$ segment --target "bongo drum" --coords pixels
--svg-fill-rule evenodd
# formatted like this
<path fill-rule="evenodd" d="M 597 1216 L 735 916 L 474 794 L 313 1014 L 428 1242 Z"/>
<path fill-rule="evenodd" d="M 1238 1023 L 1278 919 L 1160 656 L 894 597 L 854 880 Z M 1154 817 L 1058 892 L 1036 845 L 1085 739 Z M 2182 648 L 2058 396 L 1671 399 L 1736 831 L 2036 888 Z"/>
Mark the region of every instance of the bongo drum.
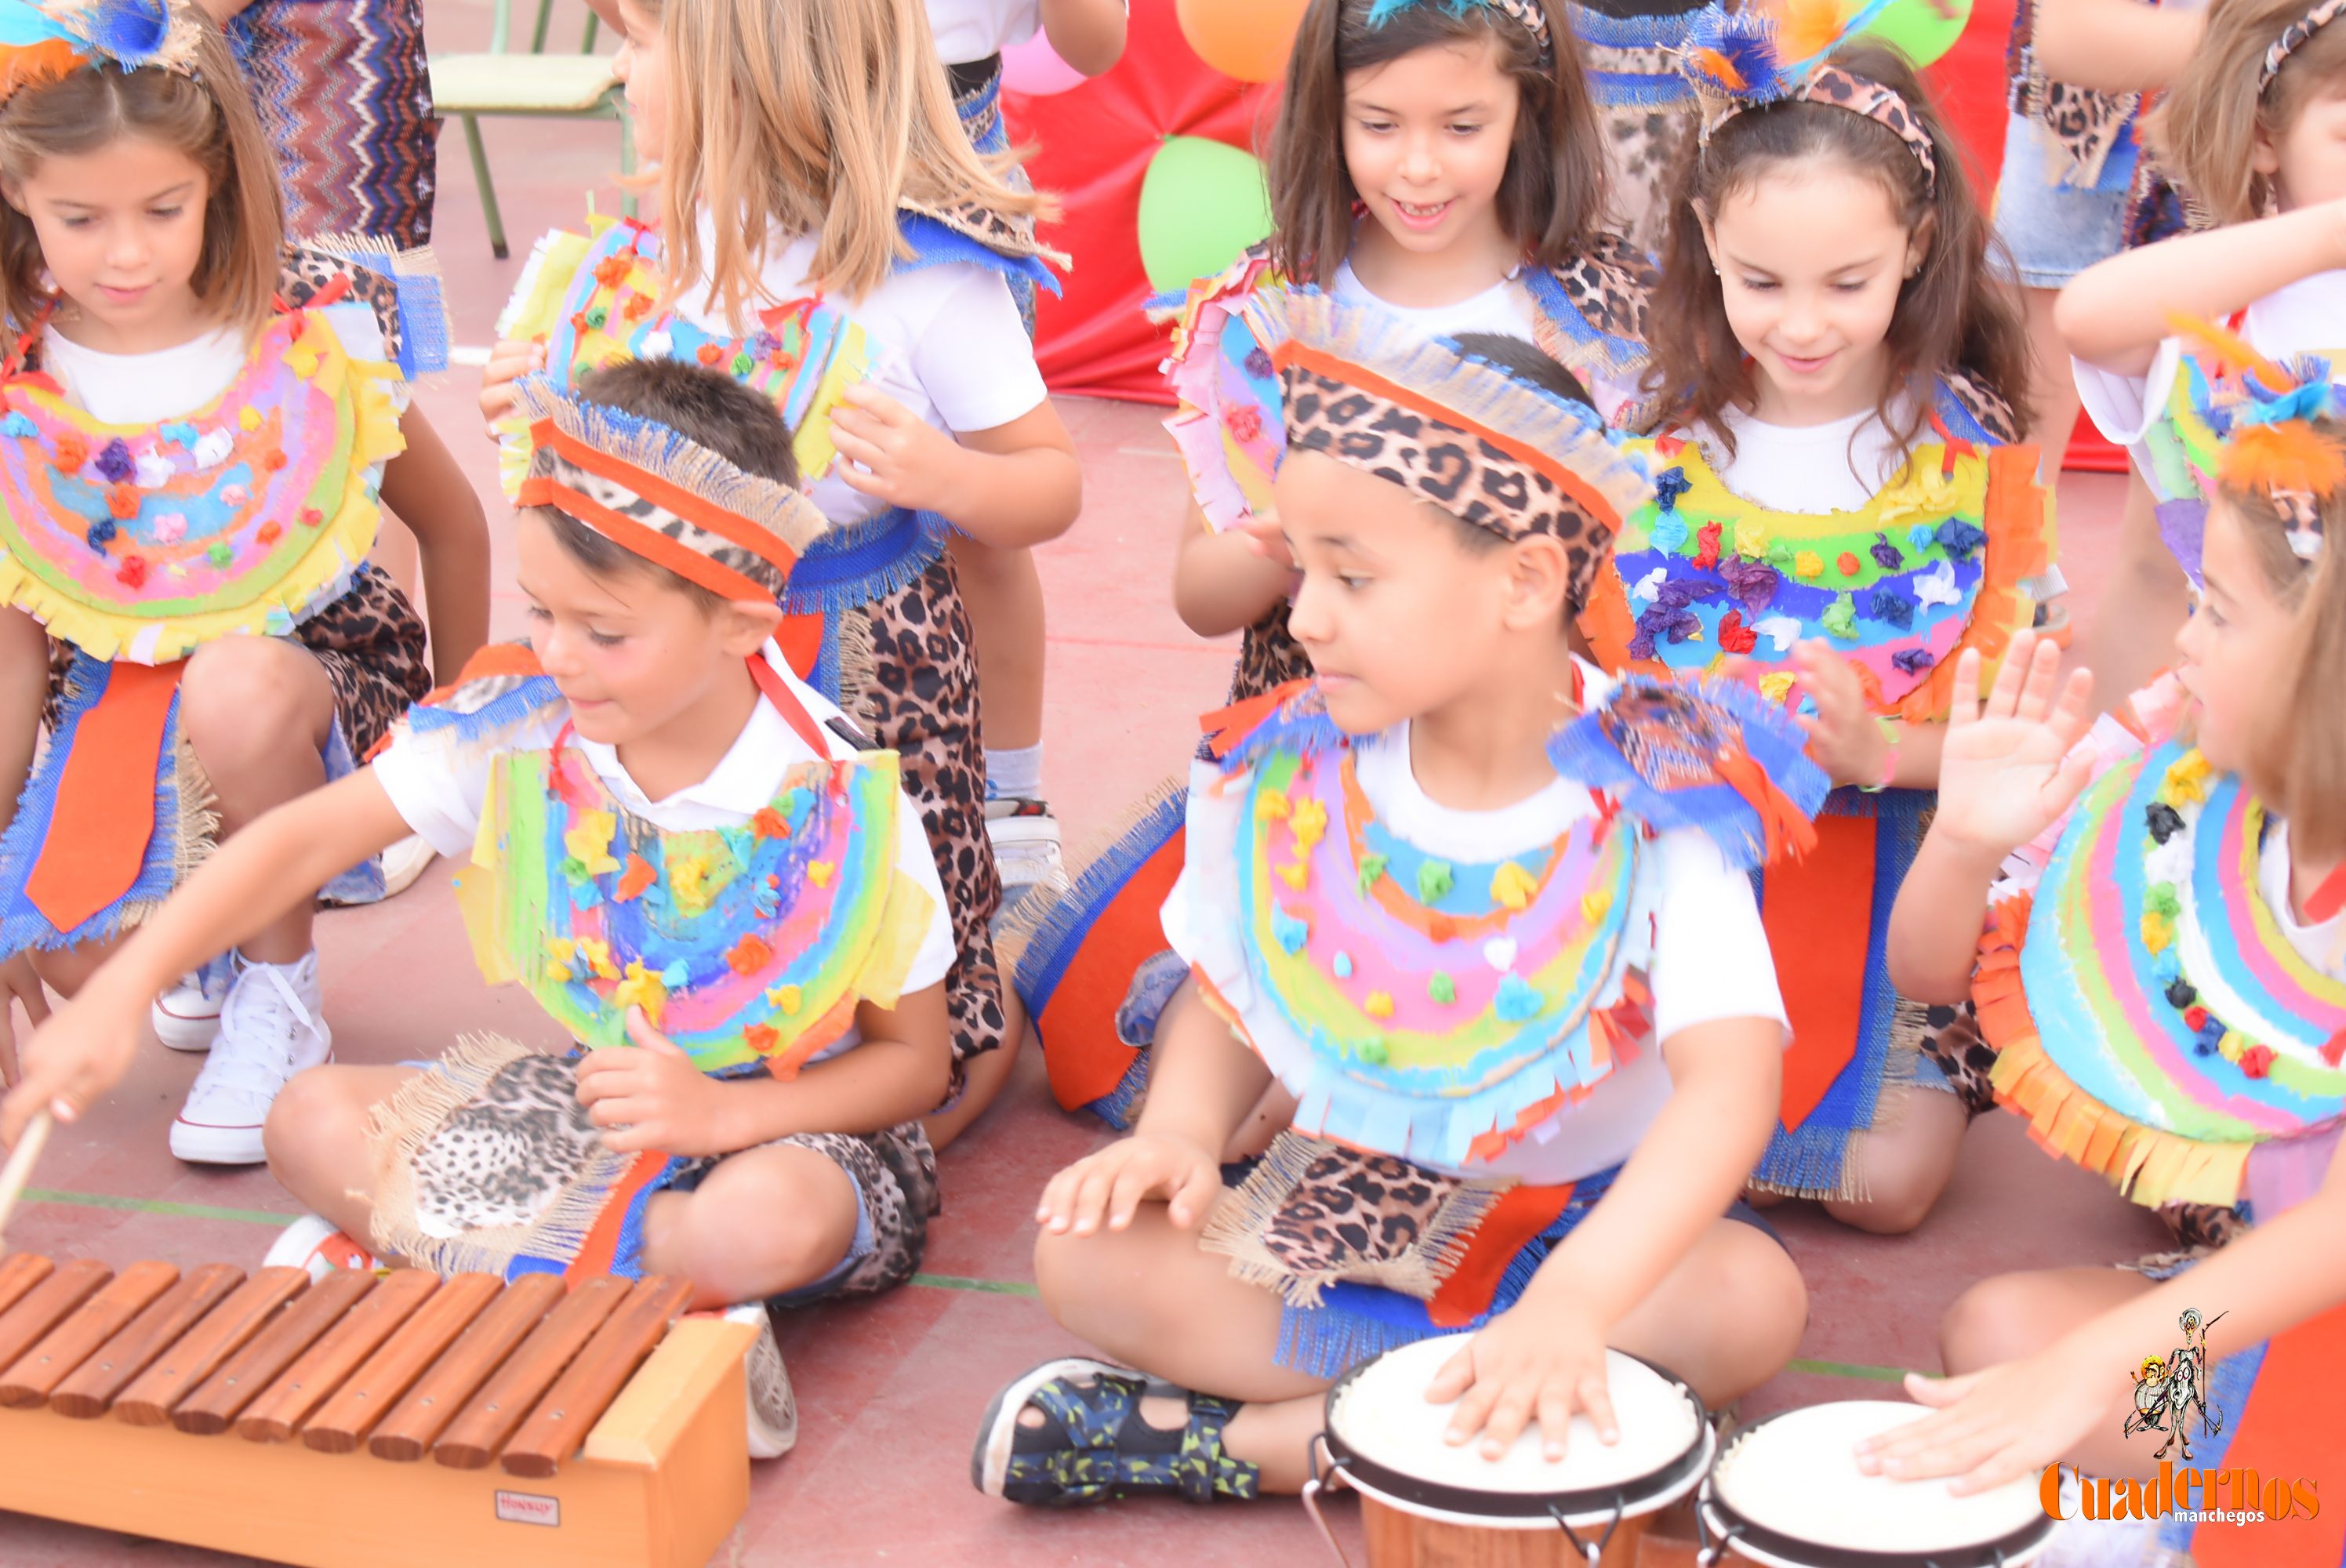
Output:
<path fill-rule="evenodd" d="M 1572 1563 L 1628 1568 L 1653 1514 L 1692 1492 L 1708 1467 L 1716 1445 L 1707 1413 L 1691 1390 L 1664 1371 L 1619 1351 L 1608 1351 L 1608 1384 L 1619 1431 L 1619 1441 L 1606 1445 L 1584 1413 L 1574 1414 L 1563 1461 L 1548 1462 L 1536 1422 L 1528 1427 L 1497 1461 L 1484 1459 L 1478 1443 L 1453 1447 L 1443 1438 L 1454 1405 L 1427 1403 L 1424 1392 L 1440 1369 L 1472 1336 L 1454 1335 L 1413 1343 L 1352 1369 L 1328 1392 L 1324 1432 L 1312 1450 L 1314 1473 L 1303 1499 L 1340 1561 L 1343 1554 L 1320 1516 L 1317 1495 L 1337 1475 L 1361 1494 L 1371 1568 L 1538 1568 Z M 1319 1473 L 1324 1451 L 1329 1474 Z"/>
<path fill-rule="evenodd" d="M 1702 1486 L 1697 1510 L 1706 1565 L 1718 1563 L 1728 1552 L 1772 1568 L 2016 1568 L 2042 1553 L 2055 1525 L 2041 1505 L 2035 1477 L 2019 1479 L 1984 1492 L 1957 1498 L 1943 1480 L 1910 1481 L 1862 1473 L 1855 1463 L 1855 1444 L 1926 1415 L 1924 1407 L 1897 1401 L 1849 1401 L 1809 1407 L 1761 1420 L 1731 1438 Z"/>

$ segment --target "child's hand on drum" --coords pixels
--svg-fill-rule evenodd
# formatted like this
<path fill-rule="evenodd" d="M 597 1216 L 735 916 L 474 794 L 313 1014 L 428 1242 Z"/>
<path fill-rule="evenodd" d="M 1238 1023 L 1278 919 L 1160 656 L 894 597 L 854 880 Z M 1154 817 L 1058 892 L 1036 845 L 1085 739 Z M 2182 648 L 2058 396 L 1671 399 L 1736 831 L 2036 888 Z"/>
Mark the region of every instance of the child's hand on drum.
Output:
<path fill-rule="evenodd" d="M 2057 1347 L 2025 1360 L 2009 1362 L 1962 1377 L 1936 1380 L 1909 1373 L 1905 1390 L 1918 1403 L 1937 1408 L 1936 1413 L 1858 1445 L 1859 1470 L 1905 1481 L 1955 1476 L 1949 1489 L 1955 1496 L 1977 1492 L 2041 1471 L 2107 1420 L 2117 1420 L 2108 1380 L 2086 1358 L 2061 1355 Z"/>
<path fill-rule="evenodd" d="M 742 1146 L 729 1125 L 737 1096 L 719 1081 L 704 1075 L 685 1052 L 652 1027 L 639 1007 L 629 1007 L 626 1016 L 627 1033 L 638 1049 L 610 1048 L 589 1051 L 577 1064 L 576 1097 L 611 1150 L 627 1154 L 653 1148 L 672 1155 L 696 1156 L 731 1154 Z"/>
<path fill-rule="evenodd" d="M 1210 1213 L 1222 1189 L 1219 1163 L 1211 1153 L 1184 1139 L 1138 1132 L 1063 1169 L 1049 1183 L 1035 1212 L 1036 1222 L 1053 1234 L 1090 1235 L 1100 1228 L 1104 1216 L 1107 1230 L 1121 1231 L 1129 1227 L 1141 1202 L 1153 1198 L 1166 1199 L 1172 1222 L 1179 1229 L 1192 1229 Z"/>
<path fill-rule="evenodd" d="M 1607 1355 L 1602 1326 L 1567 1301 L 1543 1300 L 1534 1311 L 1527 1299 L 1493 1319 L 1442 1369 L 1425 1392 L 1429 1403 L 1458 1402 L 1445 1436 L 1450 1443 L 1462 1446 L 1482 1432 L 1482 1456 L 1494 1461 L 1506 1455 L 1530 1420 L 1538 1420 L 1545 1459 L 1556 1462 L 1565 1458 L 1570 1419 L 1576 1409 L 1585 1410 L 1607 1445 L 1619 1439 L 1607 1381 Z"/>
<path fill-rule="evenodd" d="M 1983 707 L 1978 695 L 1980 662 L 1977 651 L 1966 649 L 1958 659 L 1941 763 L 1940 797 L 1931 831 L 1957 845 L 1997 859 L 2042 834 L 2068 809 L 2091 779 L 2092 755 L 2076 746 L 2091 724 L 2091 675 L 2073 670 L 2065 682 L 2059 677 L 2060 649 L 2052 642 L 2025 631 L 2015 635 Z"/>

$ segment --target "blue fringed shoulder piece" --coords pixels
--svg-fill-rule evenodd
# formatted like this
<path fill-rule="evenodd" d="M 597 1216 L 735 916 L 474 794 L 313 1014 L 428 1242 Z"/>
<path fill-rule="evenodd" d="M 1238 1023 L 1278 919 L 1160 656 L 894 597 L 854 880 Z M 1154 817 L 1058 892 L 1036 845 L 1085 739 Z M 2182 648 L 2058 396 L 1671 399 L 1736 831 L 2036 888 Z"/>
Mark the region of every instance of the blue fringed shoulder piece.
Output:
<path fill-rule="evenodd" d="M 467 750 L 474 748 L 501 748 L 522 730 L 561 711 L 564 701 L 553 679 L 544 674 L 534 653 L 525 644 L 489 645 L 469 660 L 454 686 L 437 690 L 412 707 L 393 733 L 410 743 Z"/>
<path fill-rule="evenodd" d="M 906 209 L 898 213 L 899 230 L 914 252 L 913 260 L 897 263 L 900 271 L 954 262 L 968 262 L 1013 279 L 1024 280 L 1056 295 L 1062 293 L 1061 282 L 1043 254 L 1028 248 L 1000 248 L 929 214 Z M 1005 226 L 1001 236 L 1005 247 L 1014 246 L 1015 234 Z"/>
<path fill-rule="evenodd" d="M 365 235 L 329 234 L 295 241 L 294 253 L 330 258 L 354 275 L 367 274 L 387 285 L 393 297 L 393 320 L 385 323 L 386 341 L 393 345 L 393 359 L 406 380 L 448 369 L 452 334 L 437 258 L 429 247 L 402 249 L 384 239 Z M 357 287 L 352 291 L 383 315 L 381 290 Z"/>
<path fill-rule="evenodd" d="M 1315 681 L 1297 680 L 1204 717 L 1200 721 L 1210 752 L 1226 774 L 1241 771 L 1272 752 L 1320 753 L 1348 744 L 1350 739 L 1327 715 L 1324 697 Z"/>
<path fill-rule="evenodd" d="M 1694 827 L 1712 837 L 1730 869 L 1749 870 L 1814 843 L 1812 820 L 1824 802 L 1831 780 L 1805 754 L 1803 735 L 1788 712 L 1750 687 L 1719 677 L 1686 682 L 1630 674 L 1622 677 L 1603 704 L 1556 733 L 1549 744 L 1549 759 L 1559 773 L 1612 799 L 1619 809 L 1658 832 Z"/>

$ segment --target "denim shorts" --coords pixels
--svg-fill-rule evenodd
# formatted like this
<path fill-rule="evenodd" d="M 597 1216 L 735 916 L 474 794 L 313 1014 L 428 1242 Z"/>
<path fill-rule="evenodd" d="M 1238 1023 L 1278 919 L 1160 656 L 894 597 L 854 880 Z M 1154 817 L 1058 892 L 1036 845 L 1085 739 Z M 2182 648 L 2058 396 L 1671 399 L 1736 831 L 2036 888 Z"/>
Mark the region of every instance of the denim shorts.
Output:
<path fill-rule="evenodd" d="M 2117 253 L 2122 245 L 2128 178 L 2114 168 L 2099 184 L 2116 188 L 2084 188 L 2053 178 L 2048 173 L 2048 149 L 2041 127 L 2029 117 L 2008 115 L 2003 167 L 1994 198 L 1994 229 L 2013 259 L 2020 283 L 2033 289 L 2059 289 L 2086 269 Z M 2114 152 L 2111 162 L 2117 165 L 2123 154 Z M 2133 157 L 2123 157 L 2130 171 Z"/>

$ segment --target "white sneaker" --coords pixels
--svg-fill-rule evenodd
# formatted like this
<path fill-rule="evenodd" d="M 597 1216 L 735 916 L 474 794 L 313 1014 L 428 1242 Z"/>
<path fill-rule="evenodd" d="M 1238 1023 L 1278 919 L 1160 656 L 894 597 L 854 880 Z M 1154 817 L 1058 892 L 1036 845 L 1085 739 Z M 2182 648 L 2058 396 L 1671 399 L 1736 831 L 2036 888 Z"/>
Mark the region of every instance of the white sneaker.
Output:
<path fill-rule="evenodd" d="M 1060 827 L 1045 801 L 1002 798 L 986 800 L 984 807 L 986 830 L 992 844 L 1007 901 L 1061 874 L 1063 860 Z"/>
<path fill-rule="evenodd" d="M 413 884 L 436 857 L 437 851 L 419 835 L 412 834 L 396 841 L 381 852 L 380 866 L 386 898 L 396 895 Z"/>
<path fill-rule="evenodd" d="M 236 975 L 222 1003 L 218 1039 L 170 1131 L 170 1149 L 177 1157 L 191 1162 L 235 1165 L 261 1163 L 265 1158 L 261 1130 L 273 1097 L 294 1074 L 331 1060 L 331 1034 L 321 1016 L 315 951 L 292 966 L 253 962 L 236 957 Z"/>
<path fill-rule="evenodd" d="M 189 973 L 178 985 L 158 997 L 150 1006 L 150 1022 L 159 1043 L 175 1051 L 196 1052 L 209 1050 L 219 1032 L 220 1013 L 226 993 L 212 993 L 204 989 L 199 973 Z"/>
<path fill-rule="evenodd" d="M 729 1308 L 722 1316 L 729 1321 L 749 1323 L 759 1329 L 759 1337 L 749 1349 L 744 1366 L 747 1392 L 747 1441 L 750 1458 L 762 1460 L 779 1458 L 794 1447 L 799 1428 L 794 1396 L 773 1330 L 770 1314 L 762 1302 L 752 1302 Z"/>
<path fill-rule="evenodd" d="M 282 1230 L 263 1259 L 262 1267 L 300 1267 L 305 1269 L 315 1282 L 337 1271 L 382 1272 L 390 1267 L 321 1216 L 305 1213 Z"/>

